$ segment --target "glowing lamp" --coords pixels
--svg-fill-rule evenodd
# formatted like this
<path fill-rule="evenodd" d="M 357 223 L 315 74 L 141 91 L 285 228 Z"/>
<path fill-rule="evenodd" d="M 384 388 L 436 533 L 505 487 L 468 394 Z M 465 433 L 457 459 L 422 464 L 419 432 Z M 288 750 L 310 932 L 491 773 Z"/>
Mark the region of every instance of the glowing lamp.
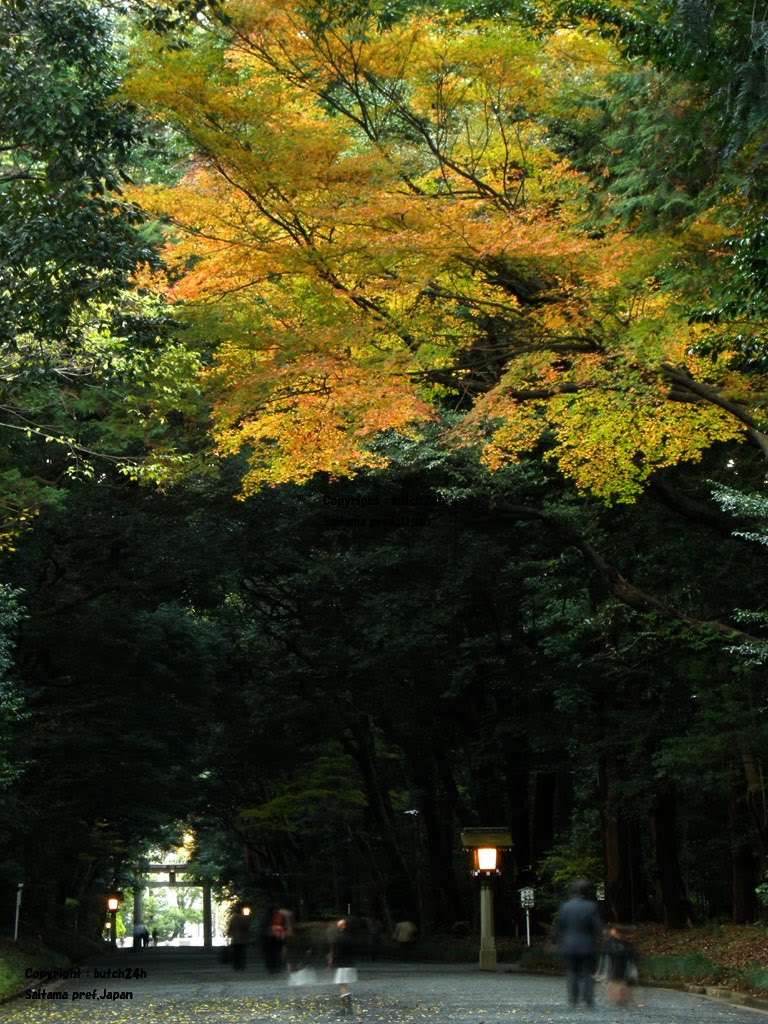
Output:
<path fill-rule="evenodd" d="M 109 942 L 114 948 L 117 940 L 117 912 L 122 901 L 122 895 L 119 893 L 111 893 L 106 895 L 105 900 L 105 904 L 109 919 L 106 923 L 106 927 L 109 934 Z"/>
<path fill-rule="evenodd" d="M 492 878 L 501 874 L 499 866 L 499 852 L 512 847 L 512 838 L 509 830 L 505 828 L 475 828 L 464 830 L 461 834 L 461 846 L 472 854 L 472 874 L 480 879 L 480 945 L 479 966 L 481 970 L 496 970 L 497 960 L 493 922 L 493 907 Z"/>
<path fill-rule="evenodd" d="M 497 868 L 498 855 L 498 851 L 496 847 L 479 847 L 474 849 L 475 861 L 475 870 L 479 872 L 495 872 Z"/>

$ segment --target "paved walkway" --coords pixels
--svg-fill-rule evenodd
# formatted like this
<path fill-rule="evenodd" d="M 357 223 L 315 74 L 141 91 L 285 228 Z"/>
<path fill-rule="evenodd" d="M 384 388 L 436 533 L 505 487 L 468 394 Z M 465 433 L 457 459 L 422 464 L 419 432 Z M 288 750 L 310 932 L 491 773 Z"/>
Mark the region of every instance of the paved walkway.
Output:
<path fill-rule="evenodd" d="M 599 988 L 597 1007 L 571 1010 L 565 1005 L 565 979 L 520 974 L 501 966 L 496 973 L 479 971 L 474 965 L 440 966 L 421 964 L 361 963 L 358 983 L 354 988 L 352 1017 L 340 1017 L 337 992 L 330 983 L 304 989 L 289 988 L 284 977 L 270 978 L 252 961 L 242 973 L 220 963 L 214 951 L 197 949 L 175 950 L 161 948 L 138 952 L 126 950 L 82 966 L 79 977 L 62 980 L 29 979 L 30 993 L 0 1008 L 0 1018 L 10 1024 L 79 1024 L 86 1021 L 98 1024 L 329 1024 L 347 1020 L 354 1024 L 591 1024 L 754 1024 L 759 1024 L 762 1011 L 675 991 L 653 988 L 638 990 L 636 1005 L 626 1010 L 608 1006 Z"/>

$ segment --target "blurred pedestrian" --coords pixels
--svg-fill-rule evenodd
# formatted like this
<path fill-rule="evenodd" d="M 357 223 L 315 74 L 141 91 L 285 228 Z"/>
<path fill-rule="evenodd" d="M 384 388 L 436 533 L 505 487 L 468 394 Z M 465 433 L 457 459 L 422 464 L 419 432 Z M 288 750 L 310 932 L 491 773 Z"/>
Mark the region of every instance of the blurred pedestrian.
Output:
<path fill-rule="evenodd" d="M 400 921 L 395 925 L 393 937 L 398 945 L 401 960 L 410 960 L 412 949 L 415 942 L 418 931 L 417 925 L 411 920 L 406 919 Z"/>
<path fill-rule="evenodd" d="M 596 954 L 602 935 L 603 923 L 596 903 L 588 898 L 590 886 L 588 881 L 581 879 L 573 883 L 570 898 L 560 906 L 555 923 L 554 937 L 560 952 L 565 959 L 567 995 L 570 1006 L 576 1006 L 580 1000 L 587 1006 L 594 1006 L 594 975 L 596 967 Z"/>
<path fill-rule="evenodd" d="M 288 925 L 284 915 L 277 905 L 270 905 L 261 920 L 261 932 L 263 956 L 266 969 L 269 974 L 277 974 L 283 969 L 284 952 L 288 934 Z"/>
<path fill-rule="evenodd" d="M 356 956 L 356 943 L 350 927 L 350 922 L 348 918 L 342 918 L 336 922 L 336 926 L 331 932 L 331 942 L 327 958 L 329 966 L 333 967 L 334 971 L 333 981 L 338 986 L 342 1015 L 352 1015 L 352 1002 L 350 985 L 357 981 Z"/>
<path fill-rule="evenodd" d="M 294 937 L 295 916 L 292 910 L 287 907 L 278 907 L 278 913 L 282 916 L 284 929 L 284 935 L 282 951 L 282 960 L 281 967 L 287 970 L 289 966 L 291 942 Z"/>
<path fill-rule="evenodd" d="M 244 970 L 246 966 L 250 921 L 250 908 L 245 905 L 240 905 L 233 912 L 228 923 L 227 934 L 230 940 L 231 956 L 231 962 L 234 970 Z"/>
<path fill-rule="evenodd" d="M 634 948 L 628 937 L 627 931 L 622 925 L 611 925 L 608 930 L 608 934 L 604 944 L 604 952 L 607 961 L 606 976 L 608 1001 L 613 1005 L 624 1006 L 630 1003 L 630 987 L 637 979 L 637 972 Z"/>

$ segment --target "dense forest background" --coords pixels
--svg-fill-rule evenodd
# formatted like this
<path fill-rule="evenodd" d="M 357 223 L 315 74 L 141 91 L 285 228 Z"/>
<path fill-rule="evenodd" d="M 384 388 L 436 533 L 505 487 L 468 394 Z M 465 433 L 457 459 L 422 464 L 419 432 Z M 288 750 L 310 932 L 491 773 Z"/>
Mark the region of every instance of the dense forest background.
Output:
<path fill-rule="evenodd" d="M 754 921 L 767 865 L 766 726 L 766 406 L 768 11 L 736 0 L 330 3 L 0 0 L 0 551 L 0 823 L 0 927 L 11 926 L 17 883 L 24 882 L 24 918 L 38 928 L 99 934 L 104 892 L 129 886 L 143 853 L 195 834 L 194 862 L 223 892 L 260 902 L 280 897 L 306 918 L 352 909 L 390 922 L 408 914 L 429 934 L 471 919 L 476 904 L 459 830 L 475 826 L 508 826 L 513 837 L 496 900 L 500 932 L 519 927 L 518 888 L 533 885 L 544 922 L 576 874 L 604 881 L 609 917 L 683 925 L 712 918 Z"/>

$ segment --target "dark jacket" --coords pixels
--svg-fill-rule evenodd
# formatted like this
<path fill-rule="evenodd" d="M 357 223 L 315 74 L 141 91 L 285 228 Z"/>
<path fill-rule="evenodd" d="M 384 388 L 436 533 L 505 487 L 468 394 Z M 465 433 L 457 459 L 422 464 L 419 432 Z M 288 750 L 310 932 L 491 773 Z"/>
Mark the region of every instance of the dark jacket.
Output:
<path fill-rule="evenodd" d="M 356 940 L 351 928 L 351 923 L 347 920 L 342 927 L 337 926 L 333 934 L 331 950 L 333 967 L 354 967 L 356 963 Z"/>
<path fill-rule="evenodd" d="M 248 918 L 238 912 L 232 916 L 228 925 L 227 933 L 233 945 L 246 945 L 248 941 L 249 926 L 250 922 Z"/>
<path fill-rule="evenodd" d="M 596 903 L 582 896 L 576 896 L 562 904 L 558 912 L 555 928 L 555 936 L 559 951 L 565 955 L 586 955 L 595 953 L 603 931 L 603 923 Z"/>
<path fill-rule="evenodd" d="M 618 937 L 611 936 L 605 941 L 604 952 L 608 958 L 608 981 L 628 982 L 628 971 L 630 964 L 634 962 L 634 949 L 630 942 Z"/>

